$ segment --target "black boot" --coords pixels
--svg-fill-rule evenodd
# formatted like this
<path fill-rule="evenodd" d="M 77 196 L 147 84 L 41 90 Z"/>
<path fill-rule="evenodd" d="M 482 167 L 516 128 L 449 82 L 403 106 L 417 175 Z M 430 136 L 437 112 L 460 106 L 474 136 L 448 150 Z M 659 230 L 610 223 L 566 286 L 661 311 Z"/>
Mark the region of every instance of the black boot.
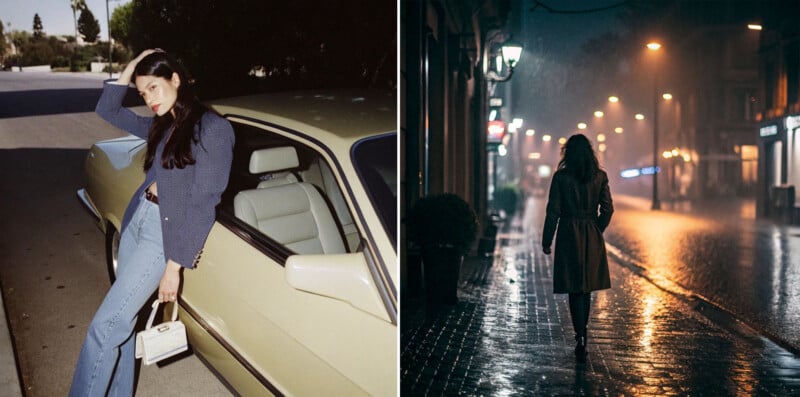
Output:
<path fill-rule="evenodd" d="M 577 343 L 575 350 L 576 361 L 579 363 L 586 363 L 586 335 L 576 335 L 575 339 Z"/>

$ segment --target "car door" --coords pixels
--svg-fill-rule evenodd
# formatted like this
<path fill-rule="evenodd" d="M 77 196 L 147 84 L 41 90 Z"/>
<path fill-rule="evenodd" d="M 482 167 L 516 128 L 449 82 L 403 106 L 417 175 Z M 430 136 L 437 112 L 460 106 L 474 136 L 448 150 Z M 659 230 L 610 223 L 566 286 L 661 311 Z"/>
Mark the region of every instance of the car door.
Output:
<path fill-rule="evenodd" d="M 230 183 L 219 209 L 218 221 L 212 229 L 197 269 L 185 272 L 182 295 L 184 309 L 191 319 L 190 340 L 194 348 L 243 395 L 395 395 L 397 386 L 397 312 L 387 300 L 389 286 L 380 263 L 396 260 L 396 253 L 379 255 L 380 246 L 387 246 L 385 233 L 371 225 L 364 214 L 371 211 L 358 206 L 369 205 L 369 200 L 355 200 L 364 192 L 346 159 L 336 159 L 333 151 L 301 132 L 233 118 L 237 139 Z M 261 147 L 294 147 L 303 161 L 294 173 L 312 180 L 313 166 L 328 167 L 341 196 L 326 201 L 340 201 L 338 207 L 347 209 L 353 227 L 343 227 L 342 214 L 336 214 L 335 205 L 329 207 L 342 235 L 344 252 L 300 254 L 236 215 L 231 200 L 242 191 L 252 191 L 273 175 L 251 175 L 246 168 L 248 157 Z M 335 193 L 332 188 L 315 186 L 324 195 Z M 356 238 L 344 236 L 344 229 L 358 233 Z M 268 204 L 275 207 L 280 199 Z"/>

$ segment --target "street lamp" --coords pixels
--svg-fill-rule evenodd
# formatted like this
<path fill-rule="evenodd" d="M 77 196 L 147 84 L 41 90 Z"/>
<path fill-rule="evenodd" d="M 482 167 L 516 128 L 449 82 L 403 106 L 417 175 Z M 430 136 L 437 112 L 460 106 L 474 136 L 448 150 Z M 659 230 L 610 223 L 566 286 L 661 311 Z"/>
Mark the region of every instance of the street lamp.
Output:
<path fill-rule="evenodd" d="M 503 82 L 507 81 L 512 77 L 514 68 L 520 59 L 522 51 L 522 46 L 512 41 L 506 41 L 501 48 L 500 55 L 502 58 L 503 63 L 507 68 L 508 72 L 504 77 L 498 74 L 499 70 L 497 71 L 490 69 L 486 72 L 486 78 L 491 82 Z"/>
<path fill-rule="evenodd" d="M 120 0 L 106 0 L 107 24 L 107 30 L 109 53 L 108 60 L 109 78 L 112 78 L 112 39 L 110 35 L 110 20 L 109 5 L 109 1 L 114 1 L 116 2 Z"/>
<path fill-rule="evenodd" d="M 658 65 L 654 62 L 653 85 L 653 169 L 653 180 L 652 203 L 652 210 L 660 210 L 661 207 L 658 195 L 658 160 L 659 156 L 658 149 L 658 110 L 659 106 L 658 85 Z M 651 51 L 655 52 L 660 50 L 661 44 L 657 42 L 650 42 L 645 46 Z"/>

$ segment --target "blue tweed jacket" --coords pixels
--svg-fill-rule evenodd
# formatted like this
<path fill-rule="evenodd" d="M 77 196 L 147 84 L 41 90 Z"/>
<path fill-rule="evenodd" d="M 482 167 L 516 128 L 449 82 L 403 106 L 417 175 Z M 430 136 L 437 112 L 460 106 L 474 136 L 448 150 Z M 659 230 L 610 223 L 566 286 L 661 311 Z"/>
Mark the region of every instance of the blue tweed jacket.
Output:
<path fill-rule="evenodd" d="M 227 120 L 212 112 L 206 112 L 194 130 L 200 139 L 192 145 L 192 154 L 197 162 L 182 169 L 164 169 L 160 161 L 166 136 L 158 146 L 152 167 L 147 171 L 144 183 L 138 188 L 125 212 L 121 230 L 124 231 L 142 197 L 144 189 L 157 180 L 165 259 L 171 259 L 185 268 L 192 268 L 196 265 L 206 239 L 215 220 L 215 209 L 227 184 L 231 165 L 234 140 L 233 128 Z M 104 119 L 113 125 L 146 140 L 153 118 L 137 115 L 121 105 L 129 86 L 110 84 L 107 80 L 95 111 Z"/>

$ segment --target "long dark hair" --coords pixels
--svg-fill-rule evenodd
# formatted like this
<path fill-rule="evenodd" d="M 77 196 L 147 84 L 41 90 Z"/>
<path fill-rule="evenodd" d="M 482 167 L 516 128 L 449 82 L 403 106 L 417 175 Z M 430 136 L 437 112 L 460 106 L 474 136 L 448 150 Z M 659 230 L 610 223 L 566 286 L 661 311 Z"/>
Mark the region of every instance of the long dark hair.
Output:
<path fill-rule="evenodd" d="M 152 166 L 157 146 L 166 132 L 173 129 L 165 145 L 160 162 L 164 168 L 171 169 L 175 167 L 181 169 L 188 165 L 194 164 L 195 160 L 192 154 L 191 144 L 198 141 L 199 137 L 194 136 L 194 127 L 207 109 L 194 94 L 187 72 L 173 57 L 164 52 L 154 52 L 141 59 L 134 71 L 134 77 L 143 76 L 153 76 L 160 77 L 170 80 L 174 72 L 179 76 L 180 82 L 178 89 L 176 101 L 173 108 L 174 118 L 170 111 L 161 116 L 156 115 L 150 129 L 147 141 L 147 152 L 143 169 L 147 170 Z"/>
<path fill-rule="evenodd" d="M 561 159 L 558 164 L 558 169 L 563 169 L 572 174 L 580 183 L 587 183 L 593 180 L 600 168 L 599 164 L 592 147 L 591 143 L 587 137 L 582 134 L 576 134 L 571 136 L 561 150 Z"/>

